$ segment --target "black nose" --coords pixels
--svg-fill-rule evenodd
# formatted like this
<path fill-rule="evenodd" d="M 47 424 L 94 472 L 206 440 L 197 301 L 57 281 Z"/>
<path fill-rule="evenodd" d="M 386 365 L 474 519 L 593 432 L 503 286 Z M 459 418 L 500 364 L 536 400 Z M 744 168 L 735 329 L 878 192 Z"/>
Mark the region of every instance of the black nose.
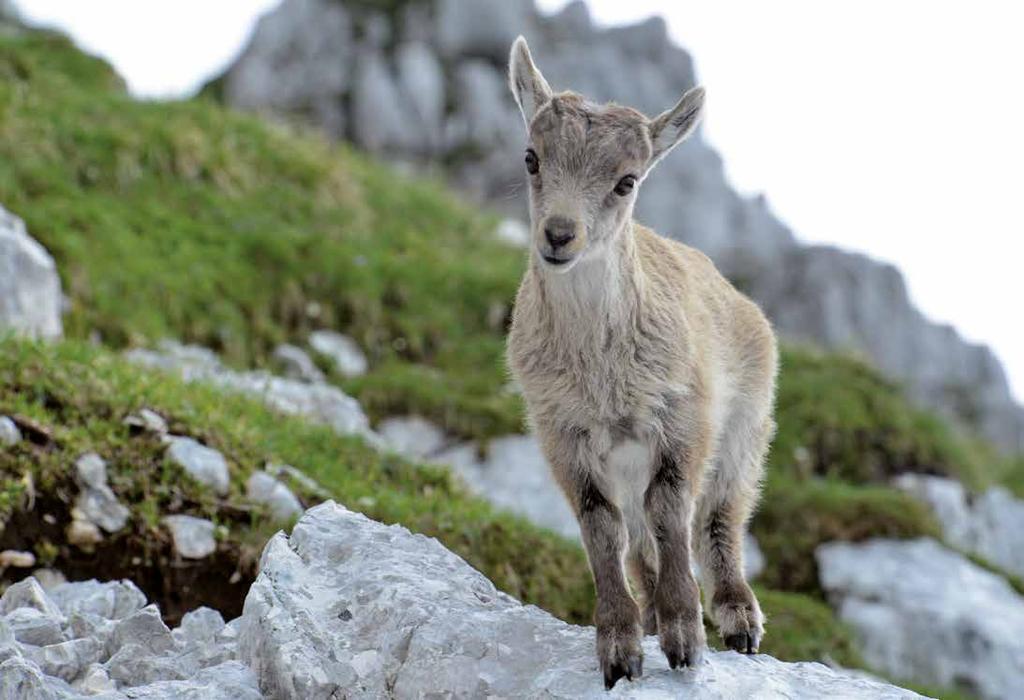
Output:
<path fill-rule="evenodd" d="M 548 219 L 544 227 L 545 237 L 553 249 L 557 249 L 571 242 L 575 237 L 575 225 L 572 220 L 564 217 L 555 216 Z"/>

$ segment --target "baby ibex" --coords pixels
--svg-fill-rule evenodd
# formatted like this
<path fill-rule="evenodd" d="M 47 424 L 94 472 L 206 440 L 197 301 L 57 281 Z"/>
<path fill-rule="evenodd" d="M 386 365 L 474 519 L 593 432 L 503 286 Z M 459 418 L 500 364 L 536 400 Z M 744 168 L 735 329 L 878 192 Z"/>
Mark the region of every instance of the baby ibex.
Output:
<path fill-rule="evenodd" d="M 705 594 L 725 645 L 742 653 L 756 653 L 763 633 L 764 616 L 742 570 L 743 530 L 758 497 L 764 457 L 772 434 L 777 351 L 773 331 L 758 307 L 729 285 L 703 253 L 660 236 L 631 220 L 638 189 L 653 166 L 694 130 L 701 117 L 705 91 L 694 87 L 672 108 L 652 120 L 626 106 L 593 104 L 571 91 L 554 94 L 534 63 L 522 36 L 511 47 L 510 84 L 527 126 L 526 168 L 529 180 L 532 240 L 529 264 L 518 293 L 508 343 L 509 364 L 522 386 L 530 418 L 556 479 L 576 512 L 596 587 L 597 654 L 607 687 L 642 674 L 641 635 L 657 633 L 670 667 L 699 665 L 706 644 L 699 589 L 691 571 L 691 540 L 704 578 Z M 623 570 L 626 563 L 643 608 L 635 602 Z"/>

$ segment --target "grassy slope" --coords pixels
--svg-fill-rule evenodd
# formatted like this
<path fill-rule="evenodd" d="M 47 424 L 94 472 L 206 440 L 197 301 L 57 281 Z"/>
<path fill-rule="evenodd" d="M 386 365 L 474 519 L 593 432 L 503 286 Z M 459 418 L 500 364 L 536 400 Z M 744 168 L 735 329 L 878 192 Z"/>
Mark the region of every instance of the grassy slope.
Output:
<path fill-rule="evenodd" d="M 26 219 L 30 229 L 56 256 L 72 306 L 66 322 L 69 336 L 96 336 L 115 348 L 171 336 L 212 346 L 236 364 L 261 364 L 278 341 L 302 341 L 310 328 L 335 327 L 353 335 L 369 353 L 373 369 L 366 378 L 341 383 L 376 417 L 415 410 L 463 436 L 482 438 L 520 429 L 523 411 L 517 398 L 503 391 L 502 335 L 523 257 L 486 236 L 494 224 L 432 183 L 407 179 L 342 148 L 227 111 L 207 101 L 161 104 L 134 102 L 106 64 L 81 54 L 58 36 L 32 33 L 0 37 L 0 202 Z M 769 559 L 768 583 L 794 591 L 818 593 L 811 551 L 823 539 L 935 533 L 935 523 L 907 497 L 870 484 L 903 470 L 953 474 L 978 487 L 998 477 L 1019 486 L 1023 470 L 997 466 L 990 453 L 953 436 L 940 421 L 907 406 L 898 389 L 855 360 L 790 348 L 783 355 L 776 439 L 763 506 L 754 526 Z M 537 603 L 547 582 L 529 592 L 512 562 L 505 578 L 487 560 L 488 546 L 507 556 L 504 523 L 466 540 L 460 550 L 511 591 Z M 371 513 L 429 531 L 435 526 L 397 485 L 395 508 Z M 578 598 L 561 599 L 543 604 L 573 620 L 585 606 Z M 308 468 L 330 481 L 340 458 L 317 464 L 311 453 Z M 807 606 L 806 614 L 828 614 L 803 595 L 781 599 Z M 336 492 L 350 498 L 370 483 L 365 475 L 361 486 L 348 482 Z M 830 642 L 805 644 L 810 634 L 790 647 L 823 651 Z M 60 349 L 52 362 L 71 360 L 77 349 Z M 215 433 L 239 434 L 226 418 Z M 358 449 L 359 459 L 371 464 L 380 460 Z M 194 412 L 188 429 L 203 430 Z"/>

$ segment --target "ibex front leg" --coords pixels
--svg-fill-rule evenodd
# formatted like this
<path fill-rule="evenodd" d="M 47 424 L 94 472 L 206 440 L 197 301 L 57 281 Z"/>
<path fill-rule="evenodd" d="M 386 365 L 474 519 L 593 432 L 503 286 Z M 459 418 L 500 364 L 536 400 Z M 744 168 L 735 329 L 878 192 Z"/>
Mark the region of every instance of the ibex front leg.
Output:
<path fill-rule="evenodd" d="M 696 666 L 700 663 L 706 644 L 698 585 L 691 572 L 690 555 L 690 532 L 696 495 L 705 452 L 703 448 L 695 449 L 676 444 L 670 444 L 662 448 L 658 456 L 651 482 L 647 489 L 644 503 L 648 522 L 655 540 L 658 554 L 658 577 L 655 588 L 654 601 L 660 645 L 671 667 Z"/>

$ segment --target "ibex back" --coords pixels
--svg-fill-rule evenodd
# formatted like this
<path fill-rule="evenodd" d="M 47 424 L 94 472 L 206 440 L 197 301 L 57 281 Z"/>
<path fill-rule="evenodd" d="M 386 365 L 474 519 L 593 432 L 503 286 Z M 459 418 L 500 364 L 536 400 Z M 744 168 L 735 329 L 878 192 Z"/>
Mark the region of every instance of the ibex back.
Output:
<path fill-rule="evenodd" d="M 606 685 L 642 674 L 641 634 L 656 632 L 671 667 L 698 665 L 706 645 L 699 590 L 691 570 L 691 548 L 700 564 L 706 599 L 725 645 L 742 653 L 756 653 L 765 628 L 763 614 L 743 574 L 741 537 L 759 493 L 763 460 L 772 432 L 777 353 L 774 335 L 761 311 L 727 282 L 703 253 L 655 234 L 631 219 L 637 191 L 654 164 L 693 131 L 702 116 L 704 90 L 690 89 L 675 106 L 653 120 L 628 107 L 593 104 L 571 91 L 554 94 L 532 61 L 526 42 L 520 37 L 511 48 L 510 83 L 527 125 L 526 168 L 529 180 L 532 240 L 528 267 L 518 293 L 508 345 L 508 361 L 522 387 L 530 419 L 556 478 L 576 513 L 596 586 L 597 653 Z M 634 600 L 625 572 L 627 567 L 641 604 Z"/>

